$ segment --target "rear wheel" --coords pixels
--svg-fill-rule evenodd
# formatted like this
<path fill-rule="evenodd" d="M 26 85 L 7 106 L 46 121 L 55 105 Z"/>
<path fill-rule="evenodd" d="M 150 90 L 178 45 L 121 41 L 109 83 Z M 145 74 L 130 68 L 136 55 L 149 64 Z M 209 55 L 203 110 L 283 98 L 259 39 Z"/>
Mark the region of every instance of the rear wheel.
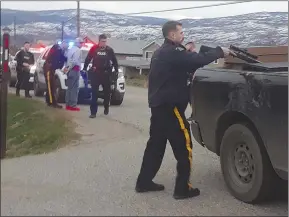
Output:
<path fill-rule="evenodd" d="M 33 84 L 34 94 L 35 96 L 40 97 L 44 96 L 44 90 L 41 89 L 39 83 L 37 76 L 36 77 L 35 75 Z"/>
<path fill-rule="evenodd" d="M 220 153 L 221 166 L 225 182 L 231 194 L 238 199 L 244 202 L 253 204 L 261 202 L 270 198 L 276 187 L 277 176 L 272 166 L 265 148 L 262 142 L 258 137 L 257 133 L 247 124 L 234 124 L 227 129 L 223 137 L 221 147 Z"/>
<path fill-rule="evenodd" d="M 9 87 L 15 87 L 17 81 L 13 80 L 10 79 L 9 82 Z"/>
<path fill-rule="evenodd" d="M 112 96 L 111 101 L 111 105 L 121 105 L 123 101 L 124 97 L 124 95 L 123 94 L 119 94 L 113 93 Z"/>

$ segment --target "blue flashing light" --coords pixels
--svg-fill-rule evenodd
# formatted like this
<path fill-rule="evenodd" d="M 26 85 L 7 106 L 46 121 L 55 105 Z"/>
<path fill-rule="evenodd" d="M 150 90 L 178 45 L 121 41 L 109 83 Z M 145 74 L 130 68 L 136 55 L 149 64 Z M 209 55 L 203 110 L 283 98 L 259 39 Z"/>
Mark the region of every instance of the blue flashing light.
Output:
<path fill-rule="evenodd" d="M 74 44 L 75 43 L 71 41 L 70 43 L 69 41 L 69 47 L 72 47 Z"/>

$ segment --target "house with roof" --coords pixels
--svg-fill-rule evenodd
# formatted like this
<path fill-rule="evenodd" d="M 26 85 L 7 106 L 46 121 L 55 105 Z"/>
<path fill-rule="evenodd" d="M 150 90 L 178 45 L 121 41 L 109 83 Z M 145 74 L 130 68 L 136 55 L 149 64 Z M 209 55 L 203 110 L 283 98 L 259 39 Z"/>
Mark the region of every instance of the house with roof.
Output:
<path fill-rule="evenodd" d="M 142 58 L 142 48 L 146 43 L 146 42 L 139 40 L 132 40 L 132 41 L 114 38 L 110 37 L 107 42 L 108 46 L 112 47 L 113 48 L 117 58 L 117 60 L 135 59 L 139 59 Z M 88 34 L 85 38 L 84 36 L 84 41 L 87 43 L 94 43 L 92 44 L 98 43 L 98 36 L 92 35 L 93 34 Z"/>
<path fill-rule="evenodd" d="M 143 52 L 143 58 L 150 60 L 151 57 L 155 50 L 156 50 L 163 44 L 164 40 L 165 39 L 159 39 L 152 41 L 142 48 Z M 205 67 L 222 67 L 224 63 L 224 60 L 220 59 L 214 62 Z M 195 43 L 197 53 L 198 51 L 199 53 L 200 47 L 204 44 L 197 43 Z M 215 47 L 218 45 L 212 44 L 205 44 L 206 46 Z M 185 40 L 183 44 L 185 44 L 190 41 L 186 40 Z"/>

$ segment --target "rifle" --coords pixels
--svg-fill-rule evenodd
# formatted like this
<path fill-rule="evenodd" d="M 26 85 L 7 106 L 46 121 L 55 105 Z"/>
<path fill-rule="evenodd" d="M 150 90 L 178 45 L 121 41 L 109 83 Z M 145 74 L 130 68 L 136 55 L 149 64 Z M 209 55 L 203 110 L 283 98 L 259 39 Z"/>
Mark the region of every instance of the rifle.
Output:
<path fill-rule="evenodd" d="M 230 54 L 233 58 L 237 58 L 240 59 L 249 63 L 262 63 L 256 59 L 258 59 L 258 56 L 256 56 L 248 52 L 244 49 L 242 49 L 233 45 L 230 45 L 229 49 L 233 52 L 234 52 L 235 55 Z M 214 48 L 207 46 L 202 45 L 200 48 L 199 54 L 200 53 L 205 53 Z"/>
<path fill-rule="evenodd" d="M 235 55 L 232 55 L 232 56 L 245 61 L 249 63 L 262 63 L 256 59 L 259 59 L 257 58 L 259 57 L 248 52 L 244 49 L 242 49 L 232 45 L 231 44 L 229 49 L 234 52 Z"/>

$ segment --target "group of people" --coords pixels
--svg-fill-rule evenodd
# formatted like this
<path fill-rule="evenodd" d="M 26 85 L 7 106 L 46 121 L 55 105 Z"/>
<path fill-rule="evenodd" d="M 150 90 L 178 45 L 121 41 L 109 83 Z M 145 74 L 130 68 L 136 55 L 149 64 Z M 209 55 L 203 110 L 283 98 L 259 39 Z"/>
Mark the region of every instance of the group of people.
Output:
<path fill-rule="evenodd" d="M 167 21 L 162 28 L 162 32 L 165 39 L 163 45 L 155 51 L 151 59 L 148 90 L 148 100 L 151 111 L 150 126 L 150 135 L 146 146 L 140 171 L 137 179 L 135 188 L 136 192 L 160 191 L 164 190 L 164 186 L 153 181 L 161 165 L 165 152 L 167 141 L 169 141 L 177 161 L 177 174 L 174 192 L 174 199 L 182 199 L 194 197 L 200 195 L 200 190 L 192 186 L 190 182 L 190 178 L 192 163 L 192 144 L 189 123 L 185 117 L 185 111 L 189 102 L 189 93 L 188 80 L 191 80 L 195 71 L 200 68 L 220 58 L 223 58 L 233 53 L 227 48 L 217 47 L 204 52 L 196 53 L 194 43 L 190 42 L 183 46 L 184 36 L 181 23 L 174 21 Z M 66 110 L 78 111 L 77 105 L 78 83 L 80 74 L 81 58 L 80 48 L 83 42 L 80 38 L 76 39 L 74 47 L 67 51 L 67 44 L 64 40 L 61 45 L 55 44 L 50 51 L 44 65 L 45 74 L 47 86 L 46 104 L 53 107 L 62 108 L 57 103 L 54 95 L 55 89 L 55 83 L 54 74 L 56 69 L 61 68 L 66 63 L 64 71 L 68 76 L 67 84 L 68 88 L 66 95 Z M 85 72 L 92 59 L 92 66 L 88 73 L 91 81 L 92 89 L 92 98 L 90 107 L 91 113 L 90 118 L 95 118 L 98 109 L 97 102 L 99 85 L 102 85 L 105 93 L 104 102 L 104 113 L 109 114 L 110 88 L 110 75 L 113 67 L 118 73 L 118 66 L 113 49 L 106 45 L 107 36 L 100 34 L 98 45 L 93 46 L 89 52 L 86 58 L 83 69 Z M 27 65 L 34 63 L 34 59 L 27 52 L 25 44 L 24 49 L 18 56 L 23 56 L 19 64 L 24 73 L 19 77 L 20 82 L 26 77 Z"/>
<path fill-rule="evenodd" d="M 113 49 L 107 45 L 107 37 L 104 33 L 99 36 L 99 43 L 93 46 L 90 50 L 85 60 L 83 68 L 81 70 L 82 60 L 82 56 L 81 47 L 83 46 L 84 42 L 82 38 L 76 38 L 72 47 L 69 49 L 69 44 L 65 39 L 61 43 L 57 43 L 52 46 L 46 56 L 43 68 L 46 84 L 46 104 L 51 107 L 56 108 L 62 108 L 62 106 L 57 103 L 56 94 L 56 87 L 55 70 L 60 69 L 67 74 L 67 79 L 66 83 L 67 87 L 65 99 L 66 103 L 66 110 L 73 111 L 80 111 L 79 106 L 77 108 L 79 88 L 79 79 L 82 73 L 87 82 L 87 76 L 91 83 L 91 89 L 90 118 L 95 118 L 98 110 L 98 96 L 99 86 L 102 85 L 104 94 L 104 114 L 108 116 L 111 96 L 112 70 L 114 69 L 117 78 L 118 70 L 118 63 Z M 23 49 L 17 53 L 16 57 L 17 65 L 17 74 L 16 95 L 19 96 L 20 90 L 21 88 L 25 89 L 25 96 L 31 98 L 29 94 L 29 75 L 31 66 L 35 63 L 33 54 L 29 52 L 30 44 L 31 43 L 25 42 Z M 87 68 L 92 60 L 92 65 L 87 72 Z"/>

